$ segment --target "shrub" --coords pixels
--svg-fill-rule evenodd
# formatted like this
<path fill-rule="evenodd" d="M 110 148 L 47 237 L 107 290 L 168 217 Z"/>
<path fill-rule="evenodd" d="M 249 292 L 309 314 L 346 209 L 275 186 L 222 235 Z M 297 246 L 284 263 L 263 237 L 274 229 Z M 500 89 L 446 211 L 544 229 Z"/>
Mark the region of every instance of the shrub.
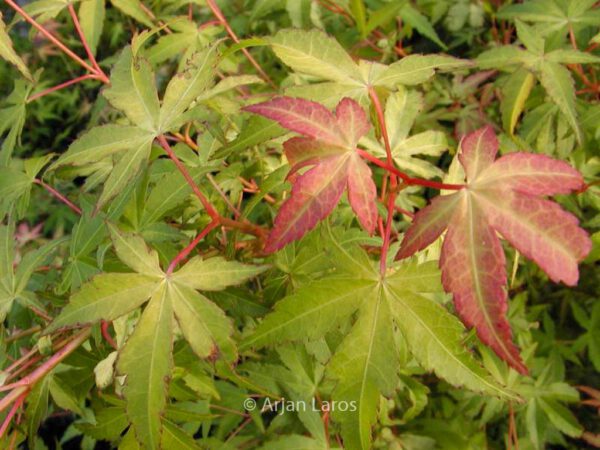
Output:
<path fill-rule="evenodd" d="M 598 127 L 600 12 L 593 1 L 527 0 L 523 2 L 332 0 L 197 2 L 118 0 L 6 2 L 0 32 L 4 97 L 0 111 L 0 292 L 2 384 L 1 448 L 295 449 L 572 448 L 600 445 L 594 408 L 599 409 L 600 309 L 598 302 Z"/>

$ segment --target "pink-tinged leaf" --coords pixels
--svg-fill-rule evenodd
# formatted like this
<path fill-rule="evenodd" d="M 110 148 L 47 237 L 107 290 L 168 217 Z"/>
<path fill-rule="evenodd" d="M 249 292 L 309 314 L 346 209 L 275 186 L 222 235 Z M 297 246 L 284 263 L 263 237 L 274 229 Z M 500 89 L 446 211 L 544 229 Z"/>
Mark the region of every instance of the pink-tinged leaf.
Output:
<path fill-rule="evenodd" d="M 311 165 L 318 163 L 322 159 L 330 156 L 339 155 L 348 151 L 343 148 L 320 142 L 311 138 L 299 137 L 295 137 L 286 141 L 283 146 L 285 154 L 292 169 L 288 175 L 288 177 L 302 168 Z"/>
<path fill-rule="evenodd" d="M 478 196 L 485 213 L 492 226 L 519 251 L 528 258 L 536 262 L 553 281 L 558 282 L 562 281 L 568 285 L 576 285 L 579 276 L 578 264 L 591 250 L 592 243 L 586 232 L 578 226 L 578 221 L 576 217 L 564 211 L 554 202 L 520 193 L 497 189 L 483 192 Z"/>
<path fill-rule="evenodd" d="M 442 282 L 446 290 L 452 293 L 456 310 L 466 325 L 475 328 L 480 339 L 489 346 L 503 359 L 522 374 L 529 372 L 521 359 L 517 348 L 512 341 L 510 326 L 506 318 L 507 306 L 505 258 L 501 244 L 495 232 L 486 220 L 480 209 L 468 193 L 461 195 L 460 205 L 453 216 L 443 244 L 440 265 L 442 272 Z"/>
<path fill-rule="evenodd" d="M 459 159 L 465 170 L 467 181 L 473 181 L 479 174 L 493 163 L 499 147 L 498 141 L 491 126 L 486 126 L 478 130 L 467 135 L 461 142 L 461 152 L 459 155 Z"/>
<path fill-rule="evenodd" d="M 354 149 L 358 143 L 359 139 L 369 131 L 370 127 L 366 114 L 362 107 L 355 101 L 349 98 L 343 98 L 338 104 L 336 108 L 336 116 L 339 127 L 343 132 L 349 149 Z"/>
<path fill-rule="evenodd" d="M 458 204 L 460 199 L 460 193 L 456 193 L 449 195 L 436 197 L 432 200 L 431 204 L 420 210 L 415 216 L 411 225 L 406 232 L 396 259 L 406 258 L 413 255 L 416 252 L 425 248 L 437 239 L 447 227 Z"/>
<path fill-rule="evenodd" d="M 574 216 L 562 210 L 558 204 L 536 196 L 567 193 L 583 186 L 581 174 L 567 164 L 542 155 L 514 153 L 494 161 L 499 145 L 491 128 L 487 127 L 467 135 L 461 143 L 460 159 L 469 182 L 463 190 L 447 197 L 438 197 L 427 207 L 417 213 L 411 226 L 406 233 L 398 254 L 399 258 L 407 257 L 429 245 L 447 228 L 440 260 L 444 288 L 453 295 L 457 311 L 466 325 L 475 327 L 480 338 L 515 369 L 523 373 L 527 371 L 512 340 L 509 324 L 506 318 L 507 305 L 505 259 L 497 232 L 524 255 L 537 263 L 553 281 L 574 285 L 578 279 L 578 263 L 591 251 L 591 241 Z"/>
<path fill-rule="evenodd" d="M 347 185 L 347 172 L 348 160 L 347 155 L 329 157 L 299 177 L 293 186 L 291 196 L 282 206 L 276 218 L 265 247 L 265 252 L 269 253 L 279 250 L 287 244 L 300 238 L 310 230 L 321 220 L 331 213 L 339 201 Z"/>
<path fill-rule="evenodd" d="M 337 119 L 329 110 L 319 103 L 299 98 L 285 97 L 278 97 L 269 101 L 248 106 L 244 108 L 244 110 L 261 115 L 276 121 L 284 127 L 290 130 L 311 138 L 327 143 L 343 147 L 347 144 L 342 132 L 339 128 Z"/>
<path fill-rule="evenodd" d="M 291 196 L 282 206 L 277 216 L 265 248 L 265 252 L 272 252 L 301 237 L 332 211 L 347 186 L 350 203 L 361 224 L 369 233 L 373 233 L 377 222 L 376 189 L 370 169 L 360 158 L 356 152 L 357 141 L 368 132 L 370 126 L 365 111 L 353 99 L 345 98 L 338 103 L 335 115 L 318 103 L 303 99 L 287 97 L 279 97 L 270 101 L 249 106 L 245 110 L 276 120 L 283 126 L 304 136 L 290 139 L 284 145 L 284 150 L 292 169 L 287 176 L 293 184 Z M 315 166 L 303 175 L 295 177 L 298 170 L 311 165 Z"/>
<path fill-rule="evenodd" d="M 537 195 L 545 195 L 566 194 L 584 187 L 584 180 L 580 173 L 567 163 L 549 157 L 545 155 L 518 152 L 503 156 L 496 161 L 482 173 L 477 183 L 480 187 L 491 185 L 515 190 L 526 194 Z"/>
<path fill-rule="evenodd" d="M 348 196 L 350 204 L 357 216 L 361 224 L 369 234 L 373 233 L 377 224 L 376 187 L 372 178 L 372 173 L 369 167 L 360 157 L 356 152 L 350 156 L 348 164 Z"/>

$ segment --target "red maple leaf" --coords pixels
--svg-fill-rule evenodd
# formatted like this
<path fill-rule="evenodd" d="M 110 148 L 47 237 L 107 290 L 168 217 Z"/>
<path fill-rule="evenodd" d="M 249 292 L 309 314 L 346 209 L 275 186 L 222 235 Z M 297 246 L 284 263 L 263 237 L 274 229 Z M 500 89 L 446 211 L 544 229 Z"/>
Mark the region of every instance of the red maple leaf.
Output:
<path fill-rule="evenodd" d="M 334 114 L 321 104 L 303 99 L 287 97 L 279 97 L 269 101 L 249 106 L 243 109 L 277 121 L 284 127 L 305 136 L 292 138 L 284 143 L 284 150 L 291 167 L 291 174 L 306 166 L 315 166 L 295 179 L 289 199 L 284 202 L 276 217 L 265 247 L 266 252 L 273 252 L 300 238 L 331 213 L 347 188 L 349 201 L 361 224 L 369 233 L 373 233 L 377 221 L 376 190 L 370 169 L 355 150 L 358 140 L 368 132 L 370 126 L 364 111 L 356 102 L 348 98 L 342 99 L 337 106 Z"/>
<path fill-rule="evenodd" d="M 564 194 L 584 187 L 582 175 L 568 164 L 543 155 L 518 152 L 505 155 L 495 160 L 498 149 L 498 142 L 492 128 L 488 126 L 474 132 L 465 137 L 461 144 L 460 162 L 465 170 L 467 183 L 465 188 L 450 195 L 436 197 L 430 204 L 415 215 L 413 223 L 404 236 L 397 258 L 405 258 L 426 247 L 434 241 L 447 229 L 443 244 L 440 264 L 445 291 L 452 293 L 457 311 L 467 326 L 475 327 L 481 340 L 492 348 L 498 355 L 521 373 L 528 372 L 512 339 L 510 327 L 506 317 L 507 305 L 505 258 L 498 233 L 526 257 L 536 262 L 553 281 L 573 285 L 578 281 L 578 264 L 591 250 L 591 241 L 574 216 L 562 210 L 555 202 L 539 197 L 547 195 Z"/>

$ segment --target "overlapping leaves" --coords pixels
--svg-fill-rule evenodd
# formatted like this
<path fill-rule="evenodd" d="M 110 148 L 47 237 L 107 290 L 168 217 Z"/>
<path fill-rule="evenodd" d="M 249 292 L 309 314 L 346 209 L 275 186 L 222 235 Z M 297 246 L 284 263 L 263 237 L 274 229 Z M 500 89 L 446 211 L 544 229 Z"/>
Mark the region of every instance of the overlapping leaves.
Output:
<path fill-rule="evenodd" d="M 457 311 L 468 326 L 476 328 L 479 337 L 514 368 L 523 373 L 528 373 L 516 347 L 512 342 L 510 327 L 506 317 L 507 303 L 505 261 L 504 253 L 496 233 L 499 233 L 524 255 L 537 263 L 553 281 L 575 286 L 578 279 L 578 264 L 591 250 L 591 241 L 574 216 L 564 211 L 555 203 L 539 197 L 544 195 L 565 194 L 583 187 L 583 180 L 580 174 L 566 163 L 538 154 L 512 153 L 495 160 L 499 144 L 490 126 L 469 134 L 461 144 L 460 161 L 466 173 L 467 184 L 465 188 L 450 195 L 436 197 L 429 206 L 419 211 L 402 242 L 398 257 L 405 258 L 428 246 L 446 230 L 440 263 L 444 288 L 453 294 Z"/>
<path fill-rule="evenodd" d="M 500 46 L 484 52 L 479 55 L 476 60 L 480 68 L 497 68 L 503 70 L 523 68 L 527 70 L 520 72 L 520 77 L 512 79 L 510 85 L 511 93 L 506 97 L 514 102 L 511 108 L 513 118 L 504 120 L 507 130 L 512 133 L 518 116 L 523 109 L 524 103 L 532 88 L 532 78 L 526 74 L 530 72 L 536 76 L 546 91 L 548 95 L 556 104 L 564 115 L 579 142 L 583 139 L 575 105 L 575 90 L 573 78 L 564 64 L 582 64 L 599 62 L 600 58 L 590 54 L 572 49 L 562 49 L 546 48 L 549 44 L 533 29 L 522 22 L 517 21 L 517 35 L 525 49 L 515 45 Z"/>
<path fill-rule="evenodd" d="M 388 66 L 374 62 L 363 60 L 355 62 L 335 39 L 318 30 L 281 30 L 266 40 L 276 55 L 286 64 L 299 73 L 319 78 L 323 82 L 288 88 L 287 94 L 317 100 L 327 106 L 333 106 L 344 97 L 349 97 L 364 104 L 368 97 L 368 89 L 376 87 L 394 90 L 397 85 L 414 85 L 422 83 L 431 78 L 438 71 L 445 71 L 470 66 L 469 62 L 444 55 L 410 55 Z"/>
<path fill-rule="evenodd" d="M 71 297 L 70 302 L 48 328 L 48 332 L 67 326 L 104 320 L 111 321 L 131 312 L 148 301 L 133 332 L 119 352 L 117 367 L 119 373 L 126 376 L 124 392 L 127 400 L 127 411 L 138 438 L 146 448 L 153 449 L 159 448 L 161 429 L 161 414 L 167 404 L 167 382 L 173 367 L 171 352 L 174 338 L 174 327 L 176 322 L 193 351 L 201 358 L 223 358 L 229 361 L 236 360 L 236 348 L 231 338 L 232 325 L 221 309 L 197 291 L 219 290 L 228 286 L 241 283 L 263 271 L 263 266 L 250 266 L 235 262 L 229 262 L 220 257 L 205 259 L 194 257 L 179 270 L 172 274 L 166 274 L 160 267 L 157 253 L 147 247 L 141 238 L 112 228 L 113 245 L 118 256 L 134 273 L 103 273 L 94 278 Z"/>
<path fill-rule="evenodd" d="M 74 142 L 69 148 L 53 165 L 54 169 L 66 165 L 83 166 L 107 160 L 112 161 L 112 168 L 106 175 L 103 191 L 98 200 L 97 209 L 105 204 L 127 185 L 148 161 L 153 141 L 158 135 L 177 128 L 186 120 L 185 112 L 200 95 L 213 85 L 213 68 L 219 59 L 215 45 L 196 52 L 189 57 L 181 70 L 168 83 L 162 102 L 159 102 L 155 81 L 155 75 L 150 65 L 138 52 L 146 39 L 145 35 L 141 35 L 122 51 L 112 71 L 110 87 L 103 92 L 105 96 L 113 106 L 126 116 L 132 125 L 109 124 L 93 128 Z"/>
<path fill-rule="evenodd" d="M 334 417 L 341 423 L 345 446 L 349 449 L 369 449 L 371 444 L 371 427 L 377 418 L 380 395 L 391 395 L 398 386 L 398 341 L 394 334 L 394 327 L 399 328 L 408 348 L 418 362 L 427 370 L 432 370 L 451 383 L 496 396 L 511 397 L 511 393 L 494 382 L 462 343 L 464 329 L 460 322 L 439 304 L 429 298 L 427 294 L 441 291 L 439 273 L 434 262 L 418 264 L 414 261 L 403 263 L 382 280 L 365 252 L 355 247 L 343 247 L 335 242 L 332 257 L 338 267 L 343 268 L 336 276 L 321 279 L 307 284 L 277 304 L 274 312 L 267 316 L 242 345 L 243 349 L 288 341 L 319 338 L 347 323 L 355 313 L 357 318 L 349 332 L 338 347 L 327 368 L 327 373 L 337 384 L 332 398 L 356 403 L 357 411 L 334 412 Z"/>

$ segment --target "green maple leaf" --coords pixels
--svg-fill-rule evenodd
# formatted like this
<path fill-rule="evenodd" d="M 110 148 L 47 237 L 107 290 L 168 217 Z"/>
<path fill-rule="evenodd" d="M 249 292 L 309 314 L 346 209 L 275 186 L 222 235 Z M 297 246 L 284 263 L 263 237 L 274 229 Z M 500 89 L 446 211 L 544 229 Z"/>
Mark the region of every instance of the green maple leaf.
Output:
<path fill-rule="evenodd" d="M 503 105 L 503 117 L 505 128 L 512 133 L 518 117 L 533 86 L 533 79 L 526 72 L 532 73 L 545 89 L 548 95 L 557 105 L 573 130 L 579 143 L 583 137 L 575 105 L 575 87 L 573 79 L 569 71 L 563 64 L 577 64 L 596 63 L 600 62 L 599 57 L 572 49 L 560 49 L 547 50 L 544 38 L 533 28 L 517 20 L 517 36 L 525 48 L 514 45 L 500 46 L 484 52 L 479 55 L 476 60 L 480 68 L 484 69 L 497 68 L 503 70 L 516 70 L 520 73 L 509 81 L 508 88 L 506 105 Z M 528 72 L 518 71 L 521 67 Z"/>
<path fill-rule="evenodd" d="M 20 141 L 25 122 L 27 98 L 33 86 L 23 80 L 15 80 L 13 91 L 6 99 L 6 106 L 0 109 L 0 135 L 4 134 L 8 129 L 8 132 L 4 138 L 0 150 L 0 167 L 8 165 L 15 147 Z"/>
<path fill-rule="evenodd" d="M 149 63 L 141 54 L 140 50 L 149 36 L 149 32 L 135 36 L 131 46 L 124 47 L 112 71 L 110 88 L 104 90 L 104 95 L 112 105 L 126 116 L 131 125 L 110 124 L 94 127 L 74 142 L 69 148 L 50 168 L 55 169 L 65 165 L 92 167 L 98 163 L 109 161 L 113 166 L 107 170 L 103 165 L 99 167 L 105 178 L 103 190 L 95 207 L 99 209 L 123 190 L 148 162 L 154 139 L 161 134 L 179 128 L 187 119 L 186 112 L 202 94 L 206 92 L 213 84 L 213 70 L 218 61 L 216 46 L 207 47 L 190 55 L 181 69 L 170 81 L 167 86 L 161 105 L 155 83 L 155 75 Z"/>
<path fill-rule="evenodd" d="M 380 395 L 392 395 L 398 383 L 398 351 L 393 332 L 395 325 L 399 328 L 413 356 L 426 370 L 432 370 L 452 384 L 499 397 L 510 398 L 515 396 L 496 383 L 463 345 L 464 329 L 460 321 L 439 304 L 427 297 L 427 293 L 442 291 L 435 261 L 419 265 L 412 261 L 397 267 L 393 272 L 382 279 L 365 253 L 354 247 L 347 249 L 337 245 L 334 258 L 338 266 L 346 269 L 339 274 L 308 283 L 278 303 L 274 312 L 267 316 L 241 346 L 241 350 L 289 341 L 318 338 L 346 323 L 354 313 L 358 314 L 356 321 L 336 351 L 327 368 L 327 374 L 337 382 L 333 400 L 355 402 L 356 411 L 333 411 L 333 417 L 341 423 L 346 449 L 369 449 L 371 444 L 371 427 L 377 419 Z"/>
<path fill-rule="evenodd" d="M 193 350 L 200 358 L 221 357 L 231 361 L 236 359 L 236 349 L 231 337 L 232 325 L 221 309 L 197 291 L 210 291 L 241 283 L 262 272 L 265 266 L 250 266 L 218 257 L 204 260 L 195 256 L 176 273 L 166 274 L 160 267 L 157 252 L 148 248 L 141 237 L 120 232 L 116 227 L 111 226 L 111 233 L 116 253 L 120 260 L 134 271 L 129 273 L 104 273 L 96 276 L 72 296 L 69 303 L 47 329 L 47 333 L 65 326 L 96 322 L 102 319 L 111 321 L 128 313 L 148 302 L 133 332 L 119 352 L 117 367 L 118 372 L 126 377 L 124 392 L 127 403 L 127 413 L 136 431 L 137 438 L 146 448 L 153 449 L 159 448 L 161 429 L 161 415 L 167 405 L 167 381 L 173 369 L 172 352 L 174 327 L 176 322 Z"/>
<path fill-rule="evenodd" d="M 539 30 L 546 35 L 555 32 L 560 32 L 565 33 L 570 26 L 577 31 L 590 26 L 596 26 L 600 24 L 600 11 L 594 9 L 595 1 L 591 0 L 566 1 L 562 0 L 530 0 L 520 4 L 514 4 L 503 7 L 498 13 L 497 17 L 501 19 L 517 19 L 536 24 L 540 26 Z"/>
<path fill-rule="evenodd" d="M 393 90 L 399 85 L 410 86 L 420 84 L 428 80 L 438 71 L 450 70 L 470 66 L 469 62 L 444 55 L 410 55 L 388 66 L 379 63 L 363 60 L 355 62 L 335 39 L 318 30 L 309 31 L 285 29 L 278 32 L 272 37 L 267 38 L 267 42 L 280 59 L 298 73 L 317 78 L 321 82 L 309 85 L 292 87 L 286 90 L 286 95 L 303 97 L 318 101 L 327 106 L 334 106 L 342 97 L 350 97 L 364 104 L 367 100 L 369 87 Z"/>

